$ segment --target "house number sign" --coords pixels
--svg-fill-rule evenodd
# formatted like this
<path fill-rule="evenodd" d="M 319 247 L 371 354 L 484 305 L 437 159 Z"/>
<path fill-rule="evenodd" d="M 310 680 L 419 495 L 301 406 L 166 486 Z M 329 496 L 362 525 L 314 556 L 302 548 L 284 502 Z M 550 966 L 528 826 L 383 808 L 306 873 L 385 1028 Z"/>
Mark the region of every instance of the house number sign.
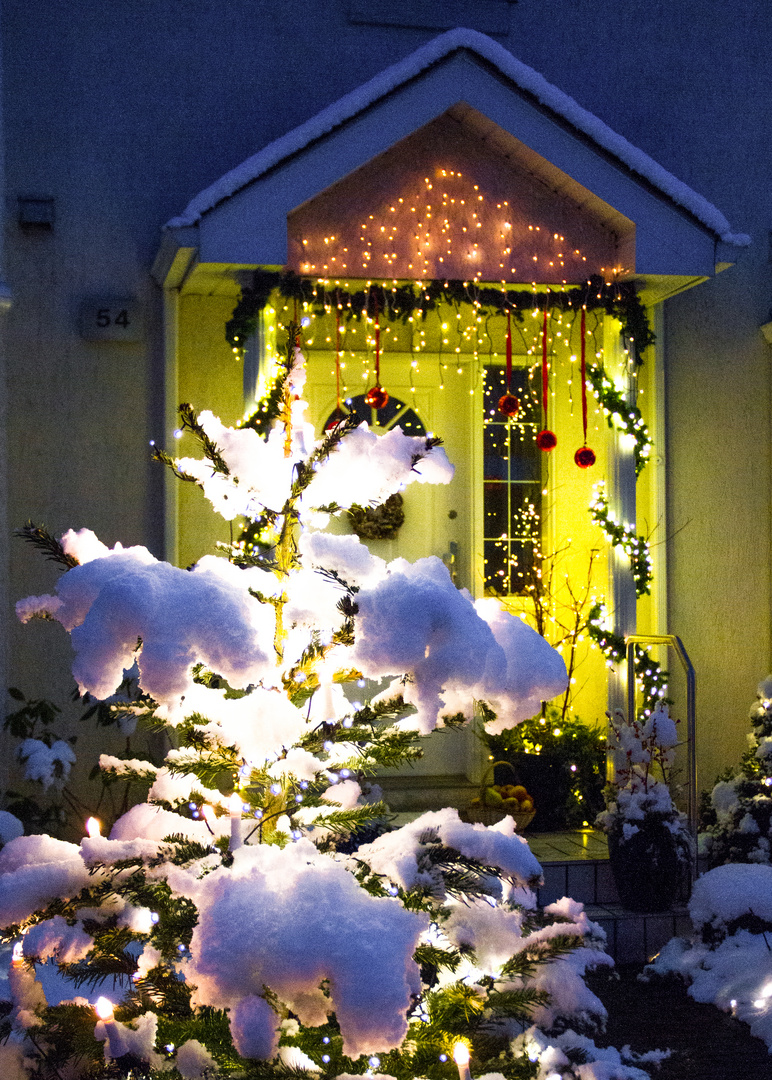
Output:
<path fill-rule="evenodd" d="M 92 341 L 135 342 L 143 338 L 143 325 L 141 308 L 135 299 L 97 299 L 84 300 L 79 309 L 79 331 L 82 338 Z"/>

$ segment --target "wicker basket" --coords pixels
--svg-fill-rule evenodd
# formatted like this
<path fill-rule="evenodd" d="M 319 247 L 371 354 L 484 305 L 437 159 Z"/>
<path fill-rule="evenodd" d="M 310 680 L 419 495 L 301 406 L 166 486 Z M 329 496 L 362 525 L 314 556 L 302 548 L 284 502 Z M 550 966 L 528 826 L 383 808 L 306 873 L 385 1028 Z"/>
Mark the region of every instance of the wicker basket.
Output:
<path fill-rule="evenodd" d="M 505 808 L 497 808 L 482 805 L 478 806 L 470 806 L 460 812 L 460 818 L 469 823 L 481 823 L 487 825 L 493 825 L 507 816 L 511 816 L 515 821 L 518 832 L 523 832 L 532 821 L 536 812 L 535 808 L 528 811 L 512 811 Z M 484 798 L 484 793 L 493 777 L 496 766 L 506 766 L 515 772 L 510 762 L 498 761 L 492 763 L 486 772 L 480 788 L 480 798 Z"/>

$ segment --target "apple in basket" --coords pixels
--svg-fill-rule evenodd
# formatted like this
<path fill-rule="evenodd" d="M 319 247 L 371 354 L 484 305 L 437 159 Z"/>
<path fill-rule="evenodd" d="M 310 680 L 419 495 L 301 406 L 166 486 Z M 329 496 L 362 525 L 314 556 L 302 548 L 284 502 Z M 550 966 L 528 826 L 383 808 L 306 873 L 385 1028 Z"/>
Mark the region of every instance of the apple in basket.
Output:
<path fill-rule="evenodd" d="M 485 788 L 480 796 L 474 797 L 469 804 L 473 807 L 487 807 L 493 809 L 502 809 L 510 813 L 527 813 L 533 810 L 534 802 L 524 786 L 507 784 L 508 785 L 492 785 Z"/>

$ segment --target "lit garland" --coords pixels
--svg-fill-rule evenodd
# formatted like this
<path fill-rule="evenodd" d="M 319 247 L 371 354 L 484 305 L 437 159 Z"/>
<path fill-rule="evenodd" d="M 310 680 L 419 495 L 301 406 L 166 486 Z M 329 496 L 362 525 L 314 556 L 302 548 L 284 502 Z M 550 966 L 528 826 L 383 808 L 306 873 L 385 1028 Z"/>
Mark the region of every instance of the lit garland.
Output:
<path fill-rule="evenodd" d="M 583 309 L 603 312 L 619 319 L 635 364 L 641 364 L 641 352 L 655 340 L 634 285 L 628 282 L 606 282 L 599 276 L 590 277 L 583 285 L 564 290 L 537 291 L 480 285 L 475 282 L 452 280 L 425 280 L 420 282 L 383 284 L 368 282 L 368 287 L 353 291 L 339 287 L 327 288 L 327 279 L 302 278 L 291 271 L 276 272 L 254 270 L 252 285 L 242 287 L 241 296 L 225 329 L 225 336 L 235 353 L 242 351 L 274 289 L 283 297 L 311 307 L 319 314 L 334 310 L 347 321 L 381 315 L 387 320 L 406 323 L 417 316 L 423 319 L 442 304 L 471 304 L 484 316 L 503 315 L 522 323 L 526 315 L 539 311 L 579 312 Z M 643 469 L 651 449 L 651 440 L 640 410 L 636 405 L 629 405 L 600 366 L 587 368 L 587 378 L 611 428 L 617 426 L 634 440 L 636 475 Z"/>
<path fill-rule="evenodd" d="M 643 711 L 646 716 L 658 703 L 663 701 L 668 703 L 672 700 L 666 697 L 668 672 L 662 669 L 660 664 L 652 658 L 647 650 L 641 646 L 636 645 L 634 650 L 635 660 L 634 665 L 637 684 L 642 688 Z M 607 657 L 607 667 L 612 668 L 626 659 L 626 643 L 624 637 L 613 632 L 609 627 L 609 619 L 607 611 L 602 603 L 596 603 L 590 610 L 587 621 L 587 635 Z"/>
<path fill-rule="evenodd" d="M 291 271 L 275 272 L 256 269 L 251 286 L 243 286 L 241 296 L 225 329 L 225 337 L 234 350 L 241 350 L 249 336 L 254 332 L 260 313 L 266 305 L 271 292 L 275 289 L 285 298 L 315 306 L 319 311 L 340 307 L 346 321 L 366 315 L 373 317 L 377 311 L 387 319 L 406 322 L 417 314 L 423 318 L 442 303 L 454 305 L 468 303 L 502 315 L 509 311 L 519 322 L 532 310 L 556 309 L 560 311 L 601 310 L 620 321 L 624 336 L 635 345 L 634 352 L 637 364 L 641 362 L 641 354 L 655 339 L 634 284 L 629 282 L 606 282 L 599 275 L 592 276 L 584 284 L 564 290 L 551 290 L 547 292 L 480 285 L 475 282 L 439 279 L 388 285 L 373 282 L 363 289 L 349 291 L 336 286 L 328 290 L 326 279 L 303 278 Z"/>
<path fill-rule="evenodd" d="M 636 534 L 632 528 L 615 522 L 609 510 L 604 483 L 600 482 L 594 485 L 592 500 L 590 504 L 590 514 L 593 520 L 600 525 L 611 544 L 616 547 L 621 547 L 630 559 L 632 575 L 635 583 L 637 596 L 649 594 L 653 575 L 649 544 L 643 536 Z"/>
<path fill-rule="evenodd" d="M 623 394 L 614 387 L 602 367 L 587 367 L 587 379 L 591 385 L 595 396 L 606 415 L 609 427 L 613 428 L 615 424 L 634 440 L 635 471 L 637 477 L 647 462 L 652 445 L 641 411 L 636 405 L 628 405 Z"/>

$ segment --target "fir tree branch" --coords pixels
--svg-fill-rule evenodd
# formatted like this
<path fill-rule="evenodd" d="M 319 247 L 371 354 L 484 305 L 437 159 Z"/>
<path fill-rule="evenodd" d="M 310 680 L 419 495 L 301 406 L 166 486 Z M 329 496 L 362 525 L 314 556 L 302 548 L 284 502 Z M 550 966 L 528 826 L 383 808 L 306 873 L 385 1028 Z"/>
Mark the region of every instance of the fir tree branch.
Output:
<path fill-rule="evenodd" d="M 206 457 L 216 472 L 229 476 L 230 471 L 221 451 L 210 437 L 205 432 L 192 405 L 188 403 L 181 403 L 179 407 L 182 429 L 188 430 L 197 438 Z"/>
<path fill-rule="evenodd" d="M 320 816 L 312 820 L 309 824 L 314 827 L 324 828 L 334 833 L 346 833 L 351 832 L 376 819 L 383 818 L 389 814 L 389 808 L 383 802 L 379 802 L 347 809 L 336 810 L 329 814 Z"/>
<path fill-rule="evenodd" d="M 152 458 L 168 467 L 177 479 L 186 482 L 191 482 L 196 484 L 200 484 L 198 479 L 180 468 L 176 460 L 164 450 L 156 446 L 153 450 Z"/>
<path fill-rule="evenodd" d="M 78 559 L 66 553 L 60 542 L 43 526 L 37 526 L 29 520 L 25 525 L 14 531 L 14 535 L 26 541 L 45 554 L 46 560 L 55 562 L 68 570 L 80 564 Z"/>

